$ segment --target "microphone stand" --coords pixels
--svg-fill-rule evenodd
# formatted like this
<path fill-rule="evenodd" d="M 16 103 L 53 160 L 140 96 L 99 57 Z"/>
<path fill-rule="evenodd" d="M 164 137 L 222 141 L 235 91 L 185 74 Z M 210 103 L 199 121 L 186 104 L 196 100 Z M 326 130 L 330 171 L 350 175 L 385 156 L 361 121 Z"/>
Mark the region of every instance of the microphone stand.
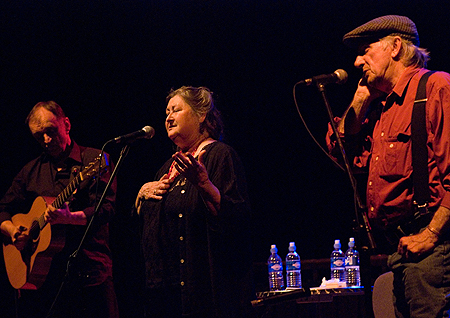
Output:
<path fill-rule="evenodd" d="M 357 187 L 357 183 L 351 168 L 341 139 L 335 123 L 333 114 L 327 98 L 324 84 L 316 81 L 317 86 L 321 94 L 329 116 L 331 126 L 344 162 L 346 172 L 350 180 L 353 191 L 355 207 L 356 225 L 356 231 L 360 238 L 360 242 L 364 242 L 361 238 L 361 229 L 365 230 L 369 246 L 361 246 L 360 262 L 364 273 L 367 275 L 362 275 L 362 281 L 364 288 L 364 290 L 367 314 L 373 316 L 371 296 L 372 292 L 371 287 L 372 284 L 369 270 L 370 266 L 370 256 L 376 248 L 376 244 L 372 234 L 365 206 L 361 201 Z M 361 221 L 360 214 L 362 218 L 362 223 Z"/>
<path fill-rule="evenodd" d="M 127 143 L 122 149 L 118 160 L 116 164 L 105 188 L 99 201 L 98 201 L 93 214 L 88 224 L 81 240 L 77 248 L 70 256 L 67 264 L 66 273 L 56 296 L 46 317 L 51 317 L 53 311 L 57 302 L 61 292 L 64 286 L 68 281 L 70 276 L 70 271 L 71 263 L 76 260 L 81 249 L 92 226 L 93 222 L 95 218 L 98 214 L 99 210 L 102 205 L 107 193 L 110 188 L 123 161 L 129 151 L 130 146 Z M 110 141 L 106 142 L 102 148 L 102 154 L 104 148 Z M 101 170 L 100 166 L 99 171 Z"/>

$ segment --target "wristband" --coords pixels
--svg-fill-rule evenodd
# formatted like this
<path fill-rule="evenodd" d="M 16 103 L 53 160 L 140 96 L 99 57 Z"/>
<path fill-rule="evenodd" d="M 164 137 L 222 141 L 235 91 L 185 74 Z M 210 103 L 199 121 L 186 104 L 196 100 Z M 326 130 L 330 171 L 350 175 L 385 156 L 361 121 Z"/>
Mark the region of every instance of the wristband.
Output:
<path fill-rule="evenodd" d="M 438 231 L 429 225 L 428 224 L 427 229 L 438 237 L 442 236 L 441 235 Z"/>

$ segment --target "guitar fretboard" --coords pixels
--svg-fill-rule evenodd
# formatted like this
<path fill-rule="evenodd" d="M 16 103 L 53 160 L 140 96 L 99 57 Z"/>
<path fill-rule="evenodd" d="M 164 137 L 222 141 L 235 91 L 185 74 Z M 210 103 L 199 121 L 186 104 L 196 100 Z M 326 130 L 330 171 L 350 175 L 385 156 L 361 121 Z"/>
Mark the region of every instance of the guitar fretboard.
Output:
<path fill-rule="evenodd" d="M 75 191 L 83 180 L 89 177 L 91 177 L 96 173 L 102 170 L 100 166 L 100 161 L 103 165 L 103 169 L 106 170 L 107 165 L 106 163 L 106 159 L 103 155 L 102 157 L 99 156 L 96 160 L 90 163 L 82 172 L 78 173 L 66 187 L 55 199 L 51 205 L 56 209 L 60 209 L 63 205 Z M 38 225 L 41 231 L 47 223 L 44 217 L 45 211 L 36 221 L 31 227 L 30 231 L 37 230 L 36 227 Z"/>
<path fill-rule="evenodd" d="M 55 199 L 52 204 L 53 207 L 57 209 L 61 208 L 62 206 L 74 192 L 81 182 L 82 180 L 81 173 L 79 173 L 68 185 Z M 30 230 L 32 232 L 36 231 L 35 226 L 38 225 L 40 230 L 42 230 L 47 223 L 44 216 L 45 214 L 44 212 L 38 219 L 37 217 L 37 222 L 33 224 L 33 225 Z"/>
<path fill-rule="evenodd" d="M 74 192 L 81 182 L 81 174 L 78 174 L 69 184 L 56 198 L 52 204 L 53 207 L 57 209 L 61 208 L 62 206 Z"/>

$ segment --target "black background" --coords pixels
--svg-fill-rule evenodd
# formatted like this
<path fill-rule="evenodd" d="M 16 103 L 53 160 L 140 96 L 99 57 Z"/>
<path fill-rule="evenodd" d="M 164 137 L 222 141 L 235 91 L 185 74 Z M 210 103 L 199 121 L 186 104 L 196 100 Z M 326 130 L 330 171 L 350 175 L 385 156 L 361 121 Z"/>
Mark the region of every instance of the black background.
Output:
<path fill-rule="evenodd" d="M 100 148 L 109 139 L 152 125 L 157 132 L 153 140 L 140 140 L 133 145 L 119 173 L 118 212 L 110 227 L 119 294 L 129 293 L 140 279 L 137 268 L 137 234 L 129 216 L 130 208 L 141 185 L 152 179 L 157 170 L 173 152 L 173 147 L 164 130 L 165 97 L 170 89 L 184 85 L 207 86 L 214 92 L 226 125 L 226 142 L 237 150 L 245 165 L 254 217 L 254 262 L 263 262 L 268 258 L 270 244 L 277 244 L 283 258 L 290 241 L 295 241 L 302 259 L 328 258 L 334 239 L 340 238 L 345 245 L 352 233 L 353 197 L 347 176 L 326 157 L 308 134 L 296 111 L 292 93 L 293 86 L 298 80 L 344 68 L 350 75 L 345 86 L 327 85 L 327 95 L 335 115 L 340 115 L 349 103 L 360 74 L 353 66 L 354 52 L 342 45 L 341 39 L 345 33 L 375 17 L 390 14 L 407 15 L 417 24 L 422 46 L 431 51 L 430 69 L 450 71 L 448 10 L 441 1 L 324 1 L 260 0 L 186 1 L 165 0 L 153 1 L 2 1 L 0 5 L 0 101 L 2 109 L 0 120 L 2 154 L 0 158 L 0 194 L 4 193 L 21 167 L 41 152 L 23 121 L 33 105 L 42 100 L 54 100 L 63 107 L 72 124 L 71 136 L 80 144 Z M 313 134 L 323 147 L 328 118 L 322 99 L 315 86 L 297 88 L 299 107 Z M 109 145 L 106 150 L 117 160 L 121 147 Z"/>

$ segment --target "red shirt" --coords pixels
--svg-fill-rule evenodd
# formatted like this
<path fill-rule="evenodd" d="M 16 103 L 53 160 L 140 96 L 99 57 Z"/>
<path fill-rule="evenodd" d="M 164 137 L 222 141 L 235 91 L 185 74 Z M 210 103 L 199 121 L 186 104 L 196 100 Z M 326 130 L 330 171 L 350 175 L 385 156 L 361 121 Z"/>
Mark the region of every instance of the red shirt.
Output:
<path fill-rule="evenodd" d="M 370 147 L 365 149 L 352 160 L 356 166 L 361 167 L 368 166 L 367 199 L 368 215 L 374 225 L 384 226 L 400 223 L 414 214 L 413 202 L 411 136 L 411 121 L 412 111 L 418 84 L 421 77 L 427 70 L 412 67 L 408 67 L 403 73 L 393 90 L 382 103 L 380 115 L 376 117 L 376 123 L 366 121 L 364 125 L 374 127 L 372 132 L 367 135 L 365 140 L 369 142 Z M 428 206 L 435 209 L 440 205 L 450 208 L 450 75 L 443 72 L 436 72 L 430 76 L 426 88 L 428 100 L 426 104 L 426 117 L 429 181 L 431 201 Z"/>

